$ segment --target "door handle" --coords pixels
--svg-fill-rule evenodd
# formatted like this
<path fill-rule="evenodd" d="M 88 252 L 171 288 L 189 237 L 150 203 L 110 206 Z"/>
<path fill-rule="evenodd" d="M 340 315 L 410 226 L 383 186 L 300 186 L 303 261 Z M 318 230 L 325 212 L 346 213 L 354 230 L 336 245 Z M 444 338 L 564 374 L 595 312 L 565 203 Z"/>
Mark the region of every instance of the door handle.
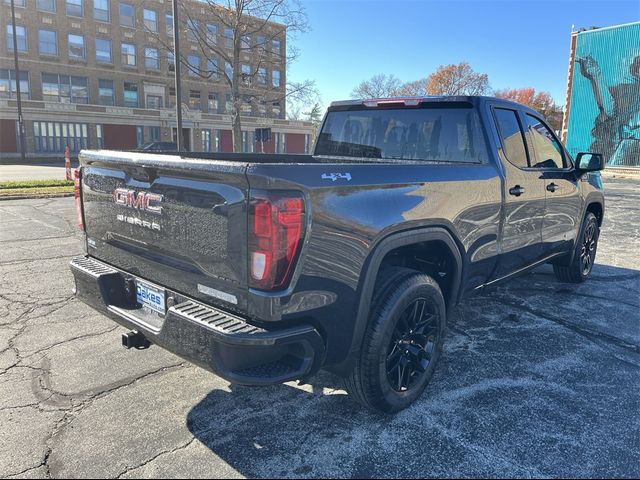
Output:
<path fill-rule="evenodd" d="M 509 194 L 511 195 L 518 196 L 522 195 L 525 191 L 525 189 L 519 185 L 517 185 L 509 189 Z"/>
<path fill-rule="evenodd" d="M 560 188 L 559 186 L 554 183 L 552 183 L 546 186 L 546 190 L 551 191 L 549 192 L 554 192 Z"/>

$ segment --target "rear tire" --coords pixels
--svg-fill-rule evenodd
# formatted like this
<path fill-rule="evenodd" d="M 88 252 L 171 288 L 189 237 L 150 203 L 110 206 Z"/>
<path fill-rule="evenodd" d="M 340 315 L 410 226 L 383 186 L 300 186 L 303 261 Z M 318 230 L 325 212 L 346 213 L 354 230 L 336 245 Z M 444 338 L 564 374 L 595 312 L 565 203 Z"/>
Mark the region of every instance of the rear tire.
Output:
<path fill-rule="evenodd" d="M 370 408 L 388 413 L 396 412 L 408 407 L 421 395 L 431 378 L 441 353 L 446 322 L 446 309 L 443 295 L 437 283 L 429 276 L 408 268 L 392 267 L 384 271 L 375 287 L 368 325 L 360 352 L 354 366 L 346 379 L 346 389 L 357 401 Z"/>
<path fill-rule="evenodd" d="M 597 249 L 597 243 L 599 238 L 600 230 L 597 218 L 593 213 L 588 212 L 583 223 L 580 234 L 577 238 L 573 259 L 570 265 L 566 266 L 553 264 L 553 267 L 556 277 L 559 281 L 569 283 L 579 283 L 583 282 L 590 276 L 595 260 Z"/>

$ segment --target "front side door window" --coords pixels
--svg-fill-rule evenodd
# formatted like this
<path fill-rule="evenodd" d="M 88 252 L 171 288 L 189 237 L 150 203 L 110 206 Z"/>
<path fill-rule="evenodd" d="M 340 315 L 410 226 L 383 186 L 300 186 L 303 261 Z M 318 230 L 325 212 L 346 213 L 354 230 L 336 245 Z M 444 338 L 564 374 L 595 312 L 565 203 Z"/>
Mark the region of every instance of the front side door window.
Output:
<path fill-rule="evenodd" d="M 561 169 L 566 168 L 567 164 L 561 145 L 549 128 L 539 119 L 529 114 L 525 114 L 525 118 L 527 131 L 530 140 L 530 144 L 535 153 L 535 158 L 531 159 L 532 167 L 537 168 L 554 168 Z"/>

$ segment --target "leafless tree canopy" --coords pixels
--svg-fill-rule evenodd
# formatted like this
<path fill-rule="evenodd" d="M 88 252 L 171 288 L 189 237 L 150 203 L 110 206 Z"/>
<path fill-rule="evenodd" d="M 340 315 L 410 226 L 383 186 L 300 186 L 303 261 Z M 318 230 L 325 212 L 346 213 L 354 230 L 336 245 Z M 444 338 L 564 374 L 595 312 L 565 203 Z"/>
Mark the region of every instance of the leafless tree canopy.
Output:
<path fill-rule="evenodd" d="M 363 81 L 352 91 L 351 96 L 353 98 L 369 99 L 374 98 L 382 98 L 396 96 L 401 86 L 401 81 L 393 75 L 378 74 L 373 76 L 371 79 Z"/>
<path fill-rule="evenodd" d="M 315 92 L 314 82 L 308 80 L 297 83 L 287 82 L 285 67 L 298 58 L 298 50 L 286 44 L 298 34 L 307 31 L 308 23 L 306 13 L 298 0 L 177 0 L 179 4 L 179 25 L 182 41 L 183 35 L 191 41 L 181 45 L 181 54 L 175 58 L 194 74 L 202 78 L 214 80 L 223 79 L 230 91 L 232 102 L 231 113 L 235 152 L 242 149 L 241 129 L 241 116 L 242 106 L 247 104 L 262 105 L 284 104 L 287 99 L 300 99 Z M 189 60 L 190 47 L 197 44 L 198 54 L 205 61 L 193 66 Z M 172 41 L 166 42 L 160 34 L 156 37 L 166 50 L 175 54 Z M 268 72 L 272 72 L 273 78 L 269 81 Z"/>

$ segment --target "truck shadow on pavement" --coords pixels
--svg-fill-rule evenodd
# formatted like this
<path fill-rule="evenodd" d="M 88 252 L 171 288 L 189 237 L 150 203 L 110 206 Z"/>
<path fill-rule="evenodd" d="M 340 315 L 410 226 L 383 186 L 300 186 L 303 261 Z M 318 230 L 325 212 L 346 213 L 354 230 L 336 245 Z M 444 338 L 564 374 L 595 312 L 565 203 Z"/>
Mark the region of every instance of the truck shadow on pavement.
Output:
<path fill-rule="evenodd" d="M 187 426 L 197 439 L 244 477 L 350 476 L 355 478 L 389 476 L 464 476 L 470 473 L 481 476 L 639 476 L 640 467 L 637 463 L 640 401 L 637 393 L 640 377 L 640 271 L 597 264 L 590 281 L 579 285 L 558 283 L 548 265 L 465 301 L 457 310 L 449 327 L 444 354 L 430 384 L 418 403 L 394 416 L 373 413 L 354 403 L 342 389 L 340 379 L 324 371 L 314 376 L 312 385 L 299 386 L 294 383 L 260 388 L 230 386 L 228 390 L 213 390 L 187 414 Z"/>

